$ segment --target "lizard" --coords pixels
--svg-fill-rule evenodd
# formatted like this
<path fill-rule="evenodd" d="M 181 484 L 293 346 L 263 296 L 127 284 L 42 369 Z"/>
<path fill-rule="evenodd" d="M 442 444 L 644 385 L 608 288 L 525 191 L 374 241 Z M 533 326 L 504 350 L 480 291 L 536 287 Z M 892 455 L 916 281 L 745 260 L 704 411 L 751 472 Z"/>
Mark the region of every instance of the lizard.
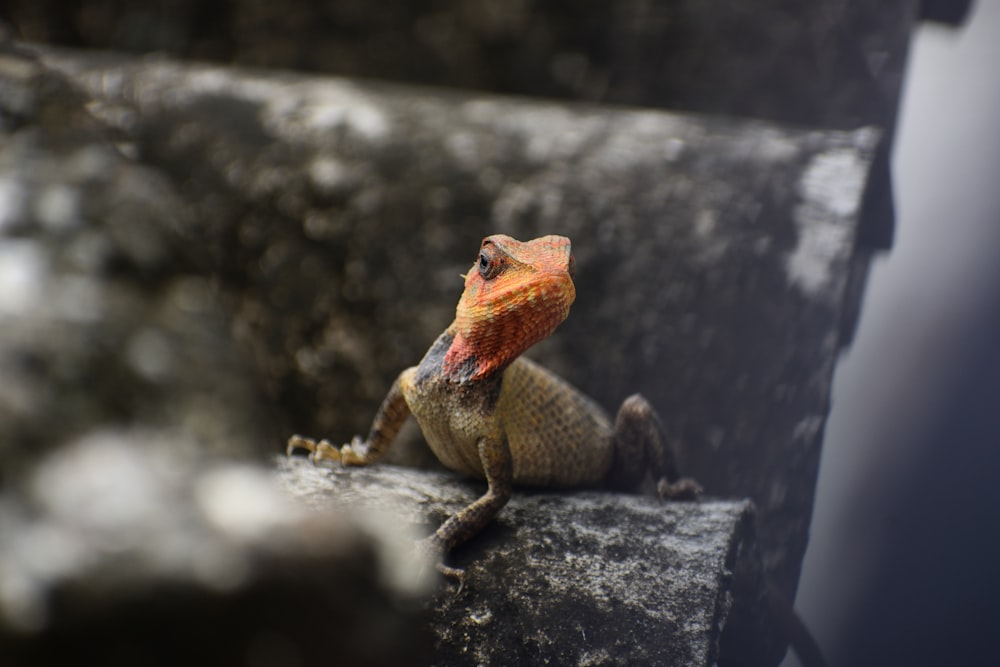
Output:
<path fill-rule="evenodd" d="M 348 466 L 374 464 L 385 452 L 412 412 L 431 450 L 445 466 L 466 475 L 487 479 L 487 493 L 448 519 L 417 547 L 435 559 L 438 571 L 464 582 L 464 570 L 444 565 L 441 556 L 480 532 L 506 504 L 515 485 L 558 487 L 603 487 L 618 491 L 634 491 L 650 476 L 661 498 L 694 500 L 703 492 L 695 480 L 680 475 L 677 454 L 651 404 L 638 393 L 625 398 L 613 422 L 596 402 L 550 371 L 520 355 L 553 332 L 566 318 L 576 295 L 573 279 L 575 263 L 568 237 L 548 235 L 524 243 L 500 234 L 483 238 L 476 261 L 464 277 L 465 288 L 457 306 L 455 319 L 432 345 L 418 365 L 404 370 L 395 380 L 375 416 L 366 439 L 357 436 L 341 447 L 293 434 L 287 441 L 287 455 L 298 449 L 308 450 L 313 461 L 332 460 Z M 772 616 L 806 666 L 823 667 L 827 664 L 816 642 L 787 598 L 768 580 L 765 592 Z"/>
<path fill-rule="evenodd" d="M 650 471 L 661 498 L 694 499 L 701 491 L 696 482 L 679 474 L 677 455 L 649 401 L 637 393 L 625 399 L 613 421 L 598 404 L 558 376 L 521 355 L 534 344 L 549 336 L 566 318 L 577 294 L 573 280 L 575 262 L 568 237 L 550 235 L 523 242 L 499 233 L 483 239 L 475 263 L 464 276 L 465 286 L 456 309 L 455 319 L 435 341 L 420 362 L 399 374 L 378 410 L 366 439 L 357 436 L 341 447 L 293 434 L 287 442 L 287 454 L 305 448 L 313 461 L 330 460 L 348 466 L 373 464 L 383 455 L 410 414 L 414 416 L 431 450 L 444 466 L 465 475 L 486 479 L 487 493 L 450 517 L 417 547 L 435 558 L 438 571 L 462 579 L 462 570 L 443 565 L 442 556 L 481 531 L 507 503 L 515 485 L 550 487 L 602 487 L 625 491 L 637 489 Z"/>

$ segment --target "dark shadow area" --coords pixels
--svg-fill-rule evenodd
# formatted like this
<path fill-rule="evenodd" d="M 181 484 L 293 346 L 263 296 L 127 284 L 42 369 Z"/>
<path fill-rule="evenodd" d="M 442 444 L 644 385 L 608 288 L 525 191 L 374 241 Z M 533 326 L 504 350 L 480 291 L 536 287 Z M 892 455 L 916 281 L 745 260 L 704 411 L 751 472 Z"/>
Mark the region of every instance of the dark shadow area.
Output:
<path fill-rule="evenodd" d="M 853 621 L 845 630 L 841 655 L 844 665 L 985 665 L 996 657 L 995 634 L 1000 583 L 996 568 L 1000 560 L 1000 539 L 995 528 L 1000 511 L 1000 486 L 996 483 L 1000 472 L 1000 345 L 1000 311 L 994 310 L 966 351 L 954 385 L 955 390 L 940 407 L 940 412 L 912 444 L 916 466 L 895 492 L 885 510 L 891 520 L 885 527 L 885 547 L 874 565 L 869 584 L 855 606 Z M 1000 290 L 992 289 L 992 303 L 1000 303 Z"/>

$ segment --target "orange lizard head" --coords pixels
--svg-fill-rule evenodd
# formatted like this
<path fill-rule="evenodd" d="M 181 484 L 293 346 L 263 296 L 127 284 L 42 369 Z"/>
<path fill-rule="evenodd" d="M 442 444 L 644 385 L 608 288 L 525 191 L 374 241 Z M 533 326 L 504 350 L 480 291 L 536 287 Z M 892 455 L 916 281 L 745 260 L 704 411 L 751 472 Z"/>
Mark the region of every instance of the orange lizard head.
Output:
<path fill-rule="evenodd" d="M 446 374 L 466 380 L 482 379 L 502 370 L 532 345 L 550 335 L 567 316 L 575 297 L 575 288 L 572 279 L 574 264 L 570 240 L 566 237 L 550 235 L 522 243 L 506 235 L 492 235 L 483 240 L 477 260 L 465 277 L 465 288 L 456 310 L 456 317 L 449 330 L 455 337 L 444 359 L 444 370 Z"/>

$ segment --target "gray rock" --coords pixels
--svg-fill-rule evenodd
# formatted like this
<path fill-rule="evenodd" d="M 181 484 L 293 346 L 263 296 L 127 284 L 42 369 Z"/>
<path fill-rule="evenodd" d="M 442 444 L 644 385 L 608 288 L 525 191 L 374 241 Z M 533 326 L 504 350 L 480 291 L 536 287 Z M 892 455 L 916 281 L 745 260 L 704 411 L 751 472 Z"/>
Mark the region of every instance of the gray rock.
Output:
<path fill-rule="evenodd" d="M 269 469 L 247 464 L 217 463 L 196 466 L 177 454 L 177 448 L 197 446 L 153 430 L 98 430 L 66 445 L 35 467 L 25 480 L 25 495 L 0 495 L 0 655 L 17 665 L 48 665 L 81 662 L 106 665 L 246 664 L 253 665 L 325 665 L 334 653 L 344 664 L 395 665 L 429 661 L 431 642 L 418 602 L 430 582 L 420 577 L 419 562 L 396 557 L 407 534 L 364 527 L 337 512 L 312 513 L 281 491 Z"/>
<path fill-rule="evenodd" d="M 212 281 L 183 258 L 178 231 L 190 224 L 190 212 L 165 176 L 124 156 L 114 141 L 120 136 L 86 112 L 87 96 L 22 52 L 0 53 L 0 76 L 5 90 L 17 92 L 4 97 L 5 130 L 0 135 L 0 378 L 0 481 L 13 484 L 39 459 L 90 430 L 137 425 L 176 434 L 178 443 L 195 445 L 186 455 L 198 457 L 246 456 L 264 450 L 265 421 L 247 360 L 230 342 L 225 315 L 213 293 Z"/>
<path fill-rule="evenodd" d="M 93 95 L 95 112 L 133 141 L 138 155 L 168 172 L 193 213 L 184 231 L 192 261 L 218 278 L 239 339 L 250 349 L 289 430 L 344 439 L 364 430 L 394 375 L 416 362 L 450 318 L 481 236 L 501 231 L 522 239 L 556 232 L 573 238 L 579 295 L 569 319 L 554 336 L 530 352 L 612 410 L 629 393 L 644 392 L 682 442 L 686 469 L 715 496 L 753 499 L 759 510 L 761 550 L 767 570 L 792 597 L 806 540 L 833 367 L 840 347 L 841 325 L 856 314 L 868 256 L 856 254 L 861 201 L 879 135 L 876 130 L 824 131 L 785 128 L 766 123 L 465 95 L 373 83 L 46 50 L 43 58 Z"/>
<path fill-rule="evenodd" d="M 761 578 L 736 581 L 737 574 L 748 576 L 761 569 L 755 548 L 751 505 L 745 501 L 715 501 L 696 503 L 663 503 L 658 499 L 598 492 L 570 493 L 520 490 L 484 534 L 456 552 L 450 562 L 466 569 L 466 582 L 458 592 L 454 586 L 441 588 L 433 600 L 430 624 L 436 638 L 434 665 L 568 664 L 577 665 L 619 665 L 652 664 L 708 667 L 720 660 L 719 647 L 727 633 L 741 634 L 750 616 L 731 615 L 730 610 L 757 606 L 763 594 Z M 321 470 L 303 459 L 283 459 L 278 462 L 279 478 L 288 492 L 314 508 L 351 506 L 355 511 L 399 517 L 414 525 L 437 524 L 443 517 L 467 505 L 485 490 L 485 485 L 452 475 L 386 465 L 360 468 Z M 776 663 L 774 628 L 765 622 L 750 642 L 736 646 L 743 665 Z"/>
<path fill-rule="evenodd" d="M 47 5 L 42 12 L 36 0 L 11 0 L 10 18 L 21 25 L 27 39 L 73 46 L 139 52 L 165 52 L 181 58 L 217 60 L 247 66 L 293 69 L 550 98 L 555 97 L 755 117 L 802 125 L 848 128 L 870 123 L 889 128 L 894 123 L 909 42 L 922 3 L 918 0 L 756 0 L 618 0 L 614 2 L 572 2 L 453 0 L 366 3 L 355 0 L 293 0 L 277 6 L 246 0 L 235 0 L 222 4 L 177 0 L 161 6 L 138 0 L 89 0 L 86 13 Z"/>

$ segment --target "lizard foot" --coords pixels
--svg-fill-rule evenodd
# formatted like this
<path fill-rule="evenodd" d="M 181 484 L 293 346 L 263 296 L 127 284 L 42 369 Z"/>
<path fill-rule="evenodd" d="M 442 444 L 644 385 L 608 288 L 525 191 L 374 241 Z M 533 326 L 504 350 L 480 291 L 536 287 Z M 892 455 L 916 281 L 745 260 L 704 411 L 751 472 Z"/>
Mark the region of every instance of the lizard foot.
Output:
<path fill-rule="evenodd" d="M 341 461 L 341 452 L 339 448 L 331 444 L 328 440 L 324 439 L 318 442 L 313 439 L 304 437 L 296 434 L 288 438 L 286 449 L 286 456 L 292 456 L 296 450 L 306 450 L 308 453 L 308 457 L 314 464 L 321 460 L 333 460 L 339 462 Z"/>
<path fill-rule="evenodd" d="M 295 434 L 288 438 L 286 448 L 286 456 L 292 456 L 296 450 L 307 450 L 311 455 L 315 450 L 317 444 L 315 440 Z"/>
<path fill-rule="evenodd" d="M 433 562 L 435 569 L 446 577 L 456 582 L 458 586 L 455 594 L 457 595 L 463 590 L 466 579 L 466 573 L 464 569 L 454 567 L 447 565 L 443 562 L 444 551 L 439 538 L 435 534 L 416 542 L 415 549 L 416 554 L 426 560 Z"/>
<path fill-rule="evenodd" d="M 661 478 L 657 484 L 657 491 L 660 497 L 664 499 L 675 500 L 697 500 L 703 492 L 701 486 L 693 479 L 684 477 L 674 482 L 670 482 L 665 478 Z"/>

